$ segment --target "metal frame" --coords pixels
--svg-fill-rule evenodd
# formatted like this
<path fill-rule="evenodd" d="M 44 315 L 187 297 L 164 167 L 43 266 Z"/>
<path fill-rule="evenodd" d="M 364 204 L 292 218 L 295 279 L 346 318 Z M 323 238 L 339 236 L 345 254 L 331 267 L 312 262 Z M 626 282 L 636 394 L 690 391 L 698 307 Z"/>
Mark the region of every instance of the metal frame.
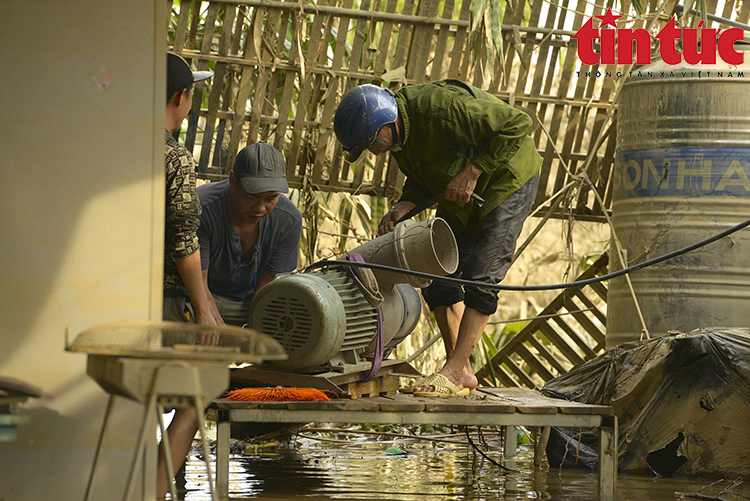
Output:
<path fill-rule="evenodd" d="M 182 361 L 143 361 L 159 365 L 154 367 L 151 380 L 149 384 L 138 434 L 136 448 L 129 468 L 122 500 L 129 501 L 138 460 L 145 445 L 148 432 L 152 430 L 149 425 L 156 421 L 162 436 L 161 447 L 168 472 L 175 472 L 171 459 L 168 435 L 163 419 L 165 400 L 170 406 L 179 407 L 193 406 L 197 411 L 200 433 L 212 501 L 217 499 L 217 492 L 211 469 L 206 428 L 204 416 L 205 403 L 201 395 L 202 388 L 199 368 Z M 186 380 L 192 379 L 193 391 L 187 394 L 177 394 L 161 395 L 159 389 L 164 369 L 175 369 L 182 371 Z M 88 501 L 91 495 L 93 482 L 106 430 L 113 407 L 116 394 L 110 393 L 92 464 L 83 500 Z M 172 499 L 177 499 L 177 495 L 173 475 L 168 475 L 169 487 Z M 219 361 L 219 369 L 226 370 L 224 366 Z"/>

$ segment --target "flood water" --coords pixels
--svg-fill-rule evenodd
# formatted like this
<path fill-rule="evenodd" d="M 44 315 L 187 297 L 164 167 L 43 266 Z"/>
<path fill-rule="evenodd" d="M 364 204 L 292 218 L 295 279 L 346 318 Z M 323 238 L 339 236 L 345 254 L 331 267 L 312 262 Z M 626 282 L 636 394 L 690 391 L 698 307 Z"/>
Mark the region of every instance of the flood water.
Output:
<path fill-rule="evenodd" d="M 466 435 L 457 431 L 451 436 L 437 432 L 429 435 L 435 440 L 415 440 L 374 435 L 332 433 L 303 430 L 297 435 L 264 443 L 259 446 L 240 442 L 233 443 L 233 454 L 230 461 L 230 495 L 231 499 L 386 500 L 412 501 L 423 500 L 504 500 L 541 499 L 585 501 L 597 499 L 597 475 L 591 471 L 549 468 L 545 460 L 535 471 L 531 445 L 520 444 L 514 461 L 502 460 L 501 437 L 487 430 L 481 438 L 473 434 L 474 443 L 491 459 L 515 471 L 505 471 L 480 455 L 467 441 Z M 656 478 L 652 475 L 630 475 L 620 473 L 617 482 L 617 500 L 640 501 L 677 499 L 676 492 L 699 493 L 705 496 L 721 495 L 725 499 L 748 499 L 750 486 L 739 484 L 722 493 L 731 483 L 714 479 Z M 204 465 L 198 454 L 191 454 L 186 469 L 186 500 L 211 500 Z M 406 454 L 395 454 L 394 448 L 401 449 Z"/>

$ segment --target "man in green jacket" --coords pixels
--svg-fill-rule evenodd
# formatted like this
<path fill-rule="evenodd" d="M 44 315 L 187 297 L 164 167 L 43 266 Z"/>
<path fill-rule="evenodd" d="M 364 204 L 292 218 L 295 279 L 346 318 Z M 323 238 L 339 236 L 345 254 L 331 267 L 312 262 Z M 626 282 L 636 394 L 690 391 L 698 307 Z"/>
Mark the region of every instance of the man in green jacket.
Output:
<path fill-rule="evenodd" d="M 504 278 L 514 255 L 516 242 L 535 199 L 541 158 L 529 133 L 533 120 L 526 114 L 480 89 L 456 80 L 446 80 L 403 87 L 395 92 L 369 84 L 356 87 L 345 95 L 335 114 L 334 129 L 348 160 L 353 162 L 367 149 L 376 155 L 389 152 L 407 177 L 401 198 L 379 223 L 378 234 L 392 231 L 396 222 L 409 211 L 440 193 L 446 198 L 438 204 L 437 216 L 446 219 L 455 234 L 459 249 L 459 267 L 454 276 L 468 280 L 497 284 Z M 497 305 L 497 292 L 489 289 L 435 281 L 421 292 L 434 313 L 445 345 L 447 360 L 440 372 L 415 381 L 414 394 L 420 396 L 472 394 L 478 383 L 470 365 L 469 358 Z M 485 200 L 482 206 L 478 203 L 476 195 Z"/>

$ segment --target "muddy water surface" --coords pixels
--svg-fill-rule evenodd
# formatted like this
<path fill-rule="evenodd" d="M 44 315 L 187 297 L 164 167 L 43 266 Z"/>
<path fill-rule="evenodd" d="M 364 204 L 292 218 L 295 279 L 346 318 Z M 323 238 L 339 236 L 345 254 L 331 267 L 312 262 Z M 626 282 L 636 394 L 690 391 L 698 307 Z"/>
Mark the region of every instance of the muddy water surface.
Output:
<path fill-rule="evenodd" d="M 315 439 L 299 437 L 269 449 L 246 447 L 230 460 L 230 496 L 234 499 L 379 500 L 415 501 L 420 500 L 500 500 L 540 499 L 585 501 L 597 499 L 597 479 L 594 471 L 550 469 L 545 461 L 540 469 L 534 469 L 532 448 L 527 445 L 520 445 L 514 461 L 503 462 L 500 440 L 487 439 L 482 449 L 488 457 L 516 471 L 505 471 L 484 458 L 465 442 L 465 435 L 456 435 L 457 444 L 431 442 L 379 441 L 369 436 L 342 440 L 340 435 L 321 434 Z M 657 478 L 649 476 L 619 474 L 617 485 L 617 499 L 624 501 L 648 501 L 678 499 L 674 492 L 695 492 L 702 488 L 701 495 L 717 496 L 730 482 L 711 485 L 716 479 Z M 191 456 L 187 470 L 186 500 L 210 500 L 204 465 L 197 456 Z M 733 492 L 745 496 L 750 495 L 750 486 L 733 487 Z M 395 455 L 385 452 L 394 446 L 407 453 Z M 725 499 L 748 499 L 724 493 Z"/>

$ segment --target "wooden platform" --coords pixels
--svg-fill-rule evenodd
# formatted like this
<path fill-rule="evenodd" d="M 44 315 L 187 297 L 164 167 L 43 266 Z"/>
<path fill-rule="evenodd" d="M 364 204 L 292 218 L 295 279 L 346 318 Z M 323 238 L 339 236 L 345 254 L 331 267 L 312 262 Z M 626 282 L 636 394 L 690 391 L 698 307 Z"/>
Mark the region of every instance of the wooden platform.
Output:
<path fill-rule="evenodd" d="M 483 388 L 470 398 L 422 398 L 403 394 L 365 398 L 355 400 L 343 399 L 326 402 L 235 402 L 216 400 L 209 409 L 208 418 L 217 422 L 217 490 L 220 499 L 228 499 L 229 444 L 230 422 L 273 422 L 280 423 L 319 422 L 323 423 L 414 424 L 475 425 L 506 427 L 505 457 L 514 458 L 516 446 L 515 426 L 540 427 L 552 426 L 596 428 L 600 431 L 599 500 L 614 501 L 614 489 L 617 472 L 617 421 L 611 407 L 582 404 L 544 397 L 537 391 L 518 388 Z"/>

